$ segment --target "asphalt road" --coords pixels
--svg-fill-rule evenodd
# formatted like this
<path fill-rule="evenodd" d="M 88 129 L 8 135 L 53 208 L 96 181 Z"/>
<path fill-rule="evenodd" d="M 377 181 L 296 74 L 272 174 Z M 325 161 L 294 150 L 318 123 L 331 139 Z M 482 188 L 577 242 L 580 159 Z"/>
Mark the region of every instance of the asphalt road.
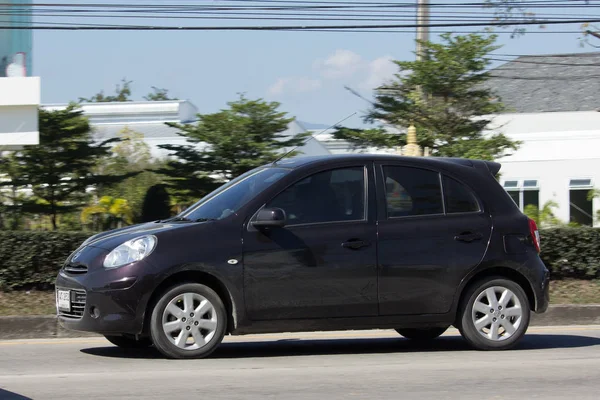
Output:
<path fill-rule="evenodd" d="M 578 327 L 532 327 L 520 346 L 516 350 L 501 352 L 482 352 L 470 350 L 455 331 L 450 331 L 430 345 L 419 347 L 389 331 L 347 332 L 250 336 L 229 338 L 209 360 L 165 360 L 154 350 L 127 352 L 111 345 L 102 338 L 0 341 L 0 399 L 178 399 L 328 399 L 453 399 L 598 399 L 600 390 L 600 326 Z"/>

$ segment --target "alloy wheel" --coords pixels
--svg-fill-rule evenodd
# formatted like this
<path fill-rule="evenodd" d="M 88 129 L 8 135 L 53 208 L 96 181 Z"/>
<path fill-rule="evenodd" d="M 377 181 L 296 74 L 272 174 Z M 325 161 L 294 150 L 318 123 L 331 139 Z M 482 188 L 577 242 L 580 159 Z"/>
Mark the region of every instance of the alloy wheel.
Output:
<path fill-rule="evenodd" d="M 523 309 L 518 297 L 515 293 L 506 287 L 498 286 L 493 286 L 482 291 L 476 298 L 473 304 L 471 314 L 473 326 L 478 333 L 485 338 L 492 341 L 503 341 L 512 337 L 519 328 L 522 322 L 523 316 Z"/>
<path fill-rule="evenodd" d="M 170 342 L 182 350 L 196 350 L 204 347 L 214 338 L 218 323 L 218 317 L 214 305 L 206 298 L 200 294 L 187 292 L 178 295 L 171 299 L 165 308 L 162 317 L 162 325 L 163 331 Z"/>

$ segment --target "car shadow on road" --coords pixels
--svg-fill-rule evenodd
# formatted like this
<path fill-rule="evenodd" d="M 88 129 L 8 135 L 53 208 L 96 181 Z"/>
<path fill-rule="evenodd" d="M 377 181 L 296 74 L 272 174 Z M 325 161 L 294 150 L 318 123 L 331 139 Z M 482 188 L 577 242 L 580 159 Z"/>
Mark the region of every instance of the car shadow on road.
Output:
<path fill-rule="evenodd" d="M 5 400 L 32 400 L 31 398 L 17 394 L 18 393 L 11 392 L 0 388 L 0 399 Z"/>
<path fill-rule="evenodd" d="M 289 339 L 274 341 L 257 341 L 224 343 L 209 357 L 214 359 L 304 356 L 319 355 L 362 354 L 392 353 L 473 351 L 460 336 L 445 336 L 424 344 L 417 343 L 400 337 L 396 338 L 362 338 L 340 339 Z M 600 338 L 574 335 L 528 334 L 523 339 L 519 345 L 511 351 L 586 347 L 600 345 Z M 145 359 L 164 358 L 155 348 L 140 350 L 126 350 L 112 346 L 110 347 L 98 347 L 81 349 L 83 353 L 96 356 L 114 358 L 134 358 Z"/>

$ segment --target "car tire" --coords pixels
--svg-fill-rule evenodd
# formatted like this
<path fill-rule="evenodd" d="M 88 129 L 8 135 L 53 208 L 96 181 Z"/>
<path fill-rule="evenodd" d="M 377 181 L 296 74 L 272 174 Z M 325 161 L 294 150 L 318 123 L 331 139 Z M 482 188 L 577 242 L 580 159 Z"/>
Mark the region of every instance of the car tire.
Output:
<path fill-rule="evenodd" d="M 396 332 L 408 339 L 416 341 L 428 341 L 433 340 L 437 338 L 443 334 L 449 327 L 433 327 L 431 328 L 416 328 L 396 329 Z"/>
<path fill-rule="evenodd" d="M 459 311 L 457 327 L 462 335 L 473 348 L 480 350 L 505 350 L 513 348 L 522 338 L 528 329 L 531 313 L 529 300 L 524 290 L 517 282 L 501 277 L 490 277 L 475 283 L 468 288 L 463 298 Z"/>
<path fill-rule="evenodd" d="M 221 343 L 225 334 L 227 325 L 227 314 L 223 302 L 217 293 L 207 286 L 196 283 L 186 283 L 169 288 L 157 301 L 151 314 L 150 329 L 152 340 L 156 348 L 166 357 L 175 359 L 194 358 L 204 358 L 210 355 Z"/>
<path fill-rule="evenodd" d="M 136 340 L 134 337 L 132 337 L 121 335 L 104 335 L 105 338 L 111 343 L 121 348 L 126 349 L 141 349 L 150 347 L 153 344 L 151 339 L 148 337 L 141 338 Z"/>

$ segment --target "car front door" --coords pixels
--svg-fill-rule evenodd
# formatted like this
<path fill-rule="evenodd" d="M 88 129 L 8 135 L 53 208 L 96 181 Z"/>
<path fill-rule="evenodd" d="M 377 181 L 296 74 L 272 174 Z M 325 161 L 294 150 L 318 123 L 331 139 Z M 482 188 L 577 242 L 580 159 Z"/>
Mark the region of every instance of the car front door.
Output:
<path fill-rule="evenodd" d="M 360 163 L 323 170 L 315 171 L 303 177 L 268 201 L 266 207 L 283 209 L 287 216 L 287 225 L 280 228 L 258 229 L 249 224 L 244 231 L 244 289 L 247 316 L 253 320 L 373 316 L 378 314 L 376 257 L 375 194 L 372 164 Z"/>
<path fill-rule="evenodd" d="M 471 189 L 457 179 L 437 171 L 405 165 L 379 164 L 376 168 L 378 183 L 378 231 L 379 293 L 380 315 L 439 314 L 450 310 L 459 283 L 469 270 L 477 266 L 484 256 L 491 233 L 491 218 L 483 210 L 481 203 Z"/>

